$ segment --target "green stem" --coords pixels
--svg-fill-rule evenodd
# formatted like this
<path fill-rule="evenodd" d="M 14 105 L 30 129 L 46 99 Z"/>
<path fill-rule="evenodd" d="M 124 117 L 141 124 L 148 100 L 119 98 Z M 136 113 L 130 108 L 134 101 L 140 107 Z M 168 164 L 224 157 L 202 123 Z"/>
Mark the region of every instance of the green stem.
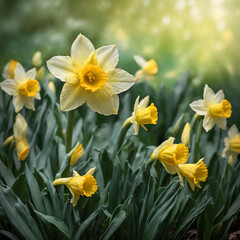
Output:
<path fill-rule="evenodd" d="M 199 144 L 202 131 L 202 118 L 199 122 L 197 130 L 195 142 L 194 153 L 194 161 L 192 162 L 196 163 L 198 160 Z"/>
<path fill-rule="evenodd" d="M 192 119 L 190 123 L 192 131 L 194 129 L 196 122 L 197 118 L 198 120 L 199 115 L 196 113 Z"/>
<path fill-rule="evenodd" d="M 129 124 L 127 125 L 121 129 L 121 131 L 118 137 L 118 138 L 115 150 L 114 152 L 117 153 L 122 145 L 123 142 L 125 138 L 127 132 L 131 125 L 132 124 Z"/>
<path fill-rule="evenodd" d="M 66 135 L 66 142 L 65 140 L 66 147 L 66 151 L 68 154 L 71 150 L 72 144 L 72 135 L 73 125 L 74 115 L 74 111 L 69 111 L 71 112 L 68 112 L 67 130 Z"/>
<path fill-rule="evenodd" d="M 59 136 L 60 135 L 62 137 L 63 141 L 67 141 L 65 139 L 65 137 L 63 133 L 63 129 L 62 124 L 59 113 L 57 105 L 55 105 L 55 114 L 58 125 Z"/>
<path fill-rule="evenodd" d="M 223 180 L 227 172 L 229 164 L 228 165 L 228 161 L 227 160 L 225 167 L 225 168 L 222 175 L 221 180 L 222 183 L 223 181 Z"/>

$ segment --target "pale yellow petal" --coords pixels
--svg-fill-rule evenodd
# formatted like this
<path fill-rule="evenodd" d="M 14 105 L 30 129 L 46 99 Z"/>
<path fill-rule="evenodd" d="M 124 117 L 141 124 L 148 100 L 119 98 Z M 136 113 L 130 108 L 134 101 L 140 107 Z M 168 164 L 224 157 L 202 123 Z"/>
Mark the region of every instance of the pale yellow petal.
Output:
<path fill-rule="evenodd" d="M 138 105 L 138 110 L 140 110 L 144 109 L 148 106 L 149 102 L 149 96 L 146 96 L 146 97 L 142 99 Z"/>
<path fill-rule="evenodd" d="M 30 69 L 29 71 L 27 71 L 26 75 L 27 79 L 35 79 L 36 77 L 36 68 L 34 68 Z"/>
<path fill-rule="evenodd" d="M 35 99 L 36 99 L 40 100 L 41 98 L 39 91 L 35 97 Z"/>
<path fill-rule="evenodd" d="M 107 45 L 109 46 L 104 46 L 97 49 L 96 51 L 97 61 L 99 66 L 106 72 L 111 71 L 115 69 L 118 63 L 119 59 L 119 55 L 118 50 L 116 46 L 117 45 Z"/>
<path fill-rule="evenodd" d="M 200 99 L 200 100 L 195 101 L 190 104 L 190 106 L 194 112 L 195 111 L 197 114 L 201 115 L 205 115 L 208 111 L 208 107 L 206 105 L 204 100 Z"/>
<path fill-rule="evenodd" d="M 2 75 L 4 79 L 6 79 L 10 78 L 9 70 L 10 60 L 4 67 Z"/>
<path fill-rule="evenodd" d="M 222 102 L 224 100 L 225 96 L 223 90 L 219 90 L 215 95 L 216 101 L 218 102 Z"/>
<path fill-rule="evenodd" d="M 14 95 L 13 98 L 13 103 L 15 110 L 15 112 L 18 112 L 23 108 L 24 104 L 21 98 L 22 97 L 18 95 Z"/>
<path fill-rule="evenodd" d="M 171 137 L 169 139 L 165 141 L 156 148 L 153 152 L 151 156 L 152 159 L 157 159 L 159 151 L 163 149 L 168 146 L 172 145 L 174 142 L 175 138 Z"/>
<path fill-rule="evenodd" d="M 215 120 L 218 127 L 224 130 L 226 130 L 227 121 L 226 118 L 219 117 L 218 116 Z"/>
<path fill-rule="evenodd" d="M 86 97 L 86 102 L 89 107 L 94 111 L 107 116 L 108 115 L 117 114 L 119 106 L 119 99 L 117 95 L 113 95 L 112 90 L 106 87 L 102 90 L 99 90 L 93 93 L 90 93 L 90 91 Z"/>
<path fill-rule="evenodd" d="M 118 94 L 127 90 L 135 83 L 135 79 L 134 76 L 125 71 L 121 69 L 116 69 L 112 71 L 107 73 L 107 85 L 109 85 L 112 89 L 114 93 L 114 94 Z"/>
<path fill-rule="evenodd" d="M 27 123 L 24 118 L 19 112 L 16 117 L 16 120 L 13 127 L 14 137 L 15 138 L 25 138 L 25 137 L 27 130 Z"/>
<path fill-rule="evenodd" d="M 8 79 L 0 83 L 0 86 L 4 92 L 5 91 L 7 94 L 12 95 L 16 95 L 17 93 L 17 85 L 16 81 L 15 81 L 12 79 Z"/>
<path fill-rule="evenodd" d="M 31 110 L 35 111 L 34 101 L 34 97 L 21 96 L 22 101 L 25 107 Z"/>
<path fill-rule="evenodd" d="M 77 68 L 73 65 L 73 61 L 72 61 L 71 57 L 67 56 L 56 56 L 47 61 L 47 66 L 50 72 L 57 78 L 64 82 L 74 83 L 78 81 L 77 72 L 78 72 Z"/>
<path fill-rule="evenodd" d="M 84 104 L 85 101 L 83 91 L 81 88 L 79 84 L 73 84 L 65 83 L 62 90 L 60 97 L 60 101 L 61 109 L 64 111 L 69 111 L 75 109 L 83 104 Z"/>
<path fill-rule="evenodd" d="M 23 67 L 19 62 L 16 66 L 14 73 L 15 79 L 17 83 L 21 83 L 27 81 L 27 79 L 25 71 Z"/>
<path fill-rule="evenodd" d="M 84 175 L 93 175 L 94 171 L 95 171 L 96 167 L 89 169 L 88 172 Z"/>
<path fill-rule="evenodd" d="M 76 60 L 77 60 L 79 64 L 80 64 L 82 68 L 83 66 L 87 60 L 89 55 L 95 50 L 95 49 L 91 41 L 83 35 L 81 33 L 74 41 L 71 47 L 71 57 L 72 57 Z"/>
<path fill-rule="evenodd" d="M 205 102 L 209 103 L 210 105 L 211 103 L 216 101 L 215 94 L 212 89 L 207 86 L 209 85 L 205 85 L 204 90 L 203 97 Z"/>
<path fill-rule="evenodd" d="M 233 138 L 238 135 L 238 129 L 235 124 L 233 125 L 232 126 L 229 130 L 228 132 L 228 136 L 229 138 Z"/>
<path fill-rule="evenodd" d="M 135 54 L 134 59 L 138 65 L 142 68 L 144 68 L 145 63 L 146 65 L 146 60 L 142 57 L 140 55 L 136 55 Z"/>
<path fill-rule="evenodd" d="M 206 131 L 207 132 L 212 129 L 215 124 L 215 118 L 210 115 L 211 114 L 207 114 L 204 116 L 203 123 L 203 127 Z"/>
<path fill-rule="evenodd" d="M 172 175 L 178 172 L 179 170 L 179 169 L 178 165 L 171 166 L 167 164 L 166 164 L 161 161 L 161 162 L 163 165 L 165 169 L 168 173 Z"/>

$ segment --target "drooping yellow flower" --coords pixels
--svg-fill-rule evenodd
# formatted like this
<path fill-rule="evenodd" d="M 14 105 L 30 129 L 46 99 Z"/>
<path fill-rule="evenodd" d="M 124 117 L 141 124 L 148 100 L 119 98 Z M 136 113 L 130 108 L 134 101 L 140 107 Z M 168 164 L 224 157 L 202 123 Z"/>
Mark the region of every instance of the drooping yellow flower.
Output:
<path fill-rule="evenodd" d="M 138 96 L 135 102 L 134 106 L 134 110 L 131 117 L 130 117 L 124 122 L 123 127 L 124 127 L 129 124 L 132 123 L 134 124 L 135 135 L 137 135 L 139 131 L 139 125 L 142 126 L 147 132 L 147 128 L 143 125 L 150 124 L 156 124 L 158 119 L 158 114 L 157 109 L 154 105 L 154 103 L 151 103 L 151 105 L 147 107 L 147 106 L 149 103 L 149 96 L 146 97 L 139 102 L 139 96 Z"/>
<path fill-rule="evenodd" d="M 60 104 L 63 111 L 69 111 L 75 109 L 85 103 L 94 111 L 104 115 L 108 115 L 117 114 L 119 106 L 119 101 L 118 94 L 127 90 L 135 83 L 134 76 L 121 69 L 116 68 L 119 60 L 119 54 L 116 45 L 104 46 L 96 50 L 90 40 L 80 34 L 73 43 L 71 49 L 71 57 L 67 56 L 56 56 L 47 61 L 47 65 L 50 72 L 57 78 L 64 82 L 65 82 L 60 97 Z"/>
<path fill-rule="evenodd" d="M 14 129 L 13 127 L 14 132 L 13 137 L 15 141 L 18 158 L 18 159 L 22 161 L 25 160 L 28 155 L 29 151 L 29 145 L 26 138 L 27 126 L 27 124 L 23 116 L 19 113 L 18 113 L 16 117 L 16 120 L 14 124 Z"/>
<path fill-rule="evenodd" d="M 201 188 L 201 187 L 199 183 L 200 181 L 205 182 L 208 176 L 208 170 L 206 166 L 203 161 L 203 158 L 202 158 L 195 164 L 179 164 L 179 167 L 180 171 L 178 172 L 180 179 L 180 183 L 183 187 L 184 183 L 183 178 L 184 176 L 187 180 L 192 190 L 195 191 L 195 186 L 199 187 L 197 188 Z"/>
<path fill-rule="evenodd" d="M 81 144 L 78 142 L 74 148 L 70 153 L 70 164 L 71 166 L 75 165 L 77 161 L 81 158 L 84 153 L 84 150 L 82 144 Z"/>
<path fill-rule="evenodd" d="M 29 109 L 34 110 L 35 110 L 34 103 L 34 99 L 41 99 L 40 96 L 39 92 L 40 88 L 39 82 L 35 79 L 36 75 L 36 69 L 34 68 L 26 72 L 20 63 L 17 63 L 17 64 L 14 71 L 14 79 L 8 79 L 0 83 L 0 87 L 8 94 L 13 96 L 13 102 L 15 109 L 16 112 L 19 112 L 23 107 L 24 106 Z"/>
<path fill-rule="evenodd" d="M 10 60 L 4 67 L 3 71 L 3 75 L 2 73 L 4 79 L 14 79 L 14 74 L 16 66 L 18 63 L 18 62 L 14 60 Z"/>
<path fill-rule="evenodd" d="M 232 166 L 234 161 L 237 157 L 237 156 L 240 152 L 240 134 L 236 125 L 234 125 L 229 129 L 228 133 L 228 137 L 227 137 L 224 139 L 225 147 L 223 150 L 222 155 L 222 157 L 224 157 L 228 156 L 228 164 Z"/>
<path fill-rule="evenodd" d="M 80 196 L 84 196 L 90 197 L 97 191 L 98 187 L 96 179 L 91 175 L 95 172 L 95 168 L 91 168 L 85 175 L 81 176 L 74 170 L 73 171 L 73 177 L 64 178 L 60 178 L 53 181 L 53 185 L 61 185 L 63 184 L 67 186 L 71 193 L 73 198 L 72 197 L 71 201 L 73 204 L 73 206 L 76 206 Z"/>
<path fill-rule="evenodd" d="M 189 122 L 187 122 L 184 127 L 181 138 L 181 140 L 184 145 L 188 145 L 190 139 L 191 131 L 191 124 L 190 126 Z"/>
<path fill-rule="evenodd" d="M 153 59 L 146 61 L 145 59 L 138 55 L 134 56 L 134 58 L 136 62 L 141 68 L 141 70 L 138 70 L 135 75 L 135 76 L 138 81 L 142 81 L 143 79 L 150 80 L 154 79 L 154 75 L 157 74 L 158 70 L 158 66 L 155 60 Z"/>
<path fill-rule="evenodd" d="M 209 85 L 205 85 L 203 97 L 203 99 L 197 101 L 191 102 L 190 106 L 197 114 L 205 116 L 204 117 L 203 122 L 203 126 L 206 131 L 207 132 L 212 129 L 215 124 L 220 128 L 224 129 L 225 131 L 226 127 L 226 118 L 230 118 L 232 112 L 231 109 L 231 104 L 225 99 L 224 98 L 224 94 L 222 90 L 219 91 L 215 94 L 212 89 L 207 86 Z"/>
<path fill-rule="evenodd" d="M 160 161 L 163 165 L 167 172 L 171 174 L 174 174 L 179 171 L 178 164 L 181 164 L 186 162 L 188 158 L 189 151 L 187 147 L 185 145 L 181 144 L 174 144 L 174 140 L 176 140 L 172 137 L 169 138 L 169 139 L 165 141 L 154 150 L 151 156 L 151 159 L 156 159 Z"/>

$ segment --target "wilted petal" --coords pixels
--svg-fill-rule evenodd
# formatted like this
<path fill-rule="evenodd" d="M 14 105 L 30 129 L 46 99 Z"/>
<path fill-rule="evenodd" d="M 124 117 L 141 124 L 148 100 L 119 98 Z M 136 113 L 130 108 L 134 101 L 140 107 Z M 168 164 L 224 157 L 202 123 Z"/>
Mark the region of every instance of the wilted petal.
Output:
<path fill-rule="evenodd" d="M 74 41 L 71 47 L 71 57 L 72 57 L 77 60 L 79 64 L 83 67 L 83 66 L 88 58 L 88 57 L 95 49 L 91 41 L 83 35 L 81 33 Z"/>
<path fill-rule="evenodd" d="M 115 70 L 108 73 L 107 76 L 107 85 L 109 85 L 112 89 L 114 93 L 114 94 L 118 94 L 127 90 L 132 86 L 135 82 L 134 76 L 125 71 L 121 69 L 115 69 Z"/>
<path fill-rule="evenodd" d="M 118 63 L 119 59 L 119 55 L 118 50 L 116 46 L 117 45 L 107 45 L 109 46 L 104 46 L 97 49 L 96 51 L 97 61 L 99 66 L 106 72 L 107 72 L 111 71 L 115 69 Z"/>
<path fill-rule="evenodd" d="M 75 109 L 83 104 L 84 104 L 85 100 L 84 98 L 83 91 L 80 86 L 79 84 L 73 84 L 65 83 L 62 90 L 60 97 L 60 101 L 61 109 L 64 111 L 69 111 Z"/>

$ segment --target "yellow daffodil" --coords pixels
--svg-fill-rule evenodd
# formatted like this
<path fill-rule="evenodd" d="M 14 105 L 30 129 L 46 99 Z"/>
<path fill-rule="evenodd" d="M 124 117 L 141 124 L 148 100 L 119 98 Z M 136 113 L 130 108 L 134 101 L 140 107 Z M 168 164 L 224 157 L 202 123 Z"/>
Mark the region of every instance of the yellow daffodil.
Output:
<path fill-rule="evenodd" d="M 224 157 L 228 156 L 228 164 L 232 166 L 234 161 L 237 157 L 237 156 L 240 152 L 240 134 L 236 125 L 234 125 L 229 129 L 228 133 L 228 137 L 227 137 L 224 139 L 225 147 L 222 153 L 222 157 Z"/>
<path fill-rule="evenodd" d="M 151 156 L 151 159 L 156 159 L 160 161 L 163 165 L 167 172 L 171 174 L 174 174 L 179 171 L 178 164 L 181 164 L 186 162 L 188 158 L 189 151 L 187 147 L 185 145 L 181 144 L 174 144 L 174 140 L 176 140 L 172 137 L 169 138 L 169 139 L 165 141 L 154 150 Z"/>
<path fill-rule="evenodd" d="M 190 126 L 189 122 L 187 122 L 184 127 L 181 138 L 181 140 L 184 145 L 188 145 L 190 139 L 191 131 L 191 124 Z"/>
<path fill-rule="evenodd" d="M 136 62 L 141 68 L 141 70 L 138 70 L 135 75 L 135 76 L 138 81 L 142 81 L 143 79 L 150 80 L 154 79 L 154 75 L 157 74 L 158 70 L 158 66 L 155 60 L 153 59 L 146 61 L 145 59 L 138 55 L 134 56 L 134 58 Z"/>
<path fill-rule="evenodd" d="M 205 85 L 203 97 L 203 99 L 197 101 L 191 102 L 190 106 L 197 114 L 205 116 L 204 117 L 203 122 L 203 126 L 206 131 L 207 132 L 212 129 L 215 124 L 220 128 L 224 129 L 225 131 L 226 127 L 226 118 L 230 118 L 232 112 L 231 109 L 231 104 L 225 99 L 224 98 L 224 94 L 222 90 L 219 91 L 215 94 L 212 89 L 207 86 L 209 85 Z"/>
<path fill-rule="evenodd" d="M 60 97 L 60 104 L 63 111 L 69 111 L 75 109 L 85 103 L 94 111 L 104 115 L 117 114 L 119 106 L 119 99 L 117 94 L 125 91 L 131 87 L 135 82 L 134 76 L 121 69 L 116 68 L 119 60 L 119 54 L 116 45 L 103 46 L 96 50 L 90 40 L 80 34 L 73 43 L 71 49 L 71 56 L 56 56 L 47 61 L 47 65 L 50 72 L 57 78 L 64 82 L 65 82 Z"/>
<path fill-rule="evenodd" d="M 90 197 L 97 191 L 98 187 L 96 179 L 91 175 L 95 172 L 95 168 L 91 168 L 85 175 L 81 176 L 74 170 L 72 171 L 74 172 L 73 177 L 64 178 L 60 178 L 53 181 L 53 185 L 61 185 L 63 184 L 67 186 L 71 193 L 73 198 L 72 197 L 71 201 L 75 207 L 80 197 L 86 195 L 84 196 Z"/>
<path fill-rule="evenodd" d="M 179 164 L 179 167 L 180 171 L 178 172 L 180 179 L 180 183 L 183 187 L 184 183 L 183 178 L 184 176 L 187 180 L 192 190 L 195 191 L 195 186 L 199 187 L 197 188 L 201 188 L 201 187 L 199 183 L 200 181 L 205 182 L 208 176 L 208 170 L 206 166 L 203 161 L 203 158 L 202 158 L 195 164 Z"/>
<path fill-rule="evenodd" d="M 81 158 L 84 153 L 84 150 L 82 144 L 81 144 L 78 142 L 72 151 L 69 153 L 70 157 L 70 164 L 71 166 L 75 165 L 77 161 Z"/>
<path fill-rule="evenodd" d="M 4 79 L 14 79 L 14 74 L 16 66 L 18 63 L 18 62 L 14 60 L 10 60 L 4 67 L 3 71 L 3 75 L 2 73 Z"/>
<path fill-rule="evenodd" d="M 16 119 L 13 130 L 14 130 L 14 133 L 13 137 L 15 141 L 18 158 L 18 159 L 22 161 L 25 160 L 28 155 L 29 151 L 29 145 L 26 138 L 27 126 L 27 124 L 23 116 L 19 113 L 18 113 L 16 117 Z"/>
<path fill-rule="evenodd" d="M 39 93 L 40 87 L 39 82 L 35 79 L 36 73 L 36 69 L 34 68 L 26 72 L 20 63 L 17 63 L 17 64 L 14 71 L 14 79 L 8 79 L 0 83 L 0 87 L 7 93 L 10 95 L 13 95 L 13 102 L 15 109 L 16 112 L 19 112 L 23 107 L 24 106 L 32 110 L 35 110 L 34 103 L 34 99 L 40 99 L 40 95 Z"/>
<path fill-rule="evenodd" d="M 130 117 L 124 122 L 123 127 L 124 127 L 129 124 L 132 123 L 134 124 L 135 135 L 137 135 L 139 131 L 139 125 L 141 125 L 147 132 L 147 128 L 143 125 L 148 124 L 156 124 L 158 119 L 158 114 L 157 109 L 154 105 L 154 103 L 147 107 L 147 106 L 149 103 L 149 96 L 146 97 L 139 102 L 139 96 L 138 96 L 135 102 L 134 106 L 134 110 L 131 117 Z"/>

